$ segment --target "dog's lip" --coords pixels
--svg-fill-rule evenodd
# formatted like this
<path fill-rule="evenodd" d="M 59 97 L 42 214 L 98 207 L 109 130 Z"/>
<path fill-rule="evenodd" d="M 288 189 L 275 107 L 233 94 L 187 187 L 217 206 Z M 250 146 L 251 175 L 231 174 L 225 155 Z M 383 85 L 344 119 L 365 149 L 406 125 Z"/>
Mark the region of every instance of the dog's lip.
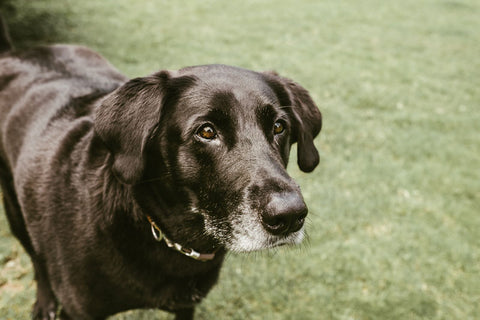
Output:
<path fill-rule="evenodd" d="M 276 241 L 271 244 L 272 247 L 276 247 L 288 245 L 292 245 L 296 243 L 295 242 L 291 240 L 287 239 L 289 238 L 287 237 L 280 239 Z"/>
<path fill-rule="evenodd" d="M 267 248 L 271 248 L 289 245 L 296 245 L 300 244 L 303 240 L 305 235 L 303 229 L 304 231 L 303 225 L 298 231 L 290 233 L 290 234 L 282 236 L 280 236 L 274 237 L 277 239 L 271 239 L 273 240 L 269 245 Z"/>

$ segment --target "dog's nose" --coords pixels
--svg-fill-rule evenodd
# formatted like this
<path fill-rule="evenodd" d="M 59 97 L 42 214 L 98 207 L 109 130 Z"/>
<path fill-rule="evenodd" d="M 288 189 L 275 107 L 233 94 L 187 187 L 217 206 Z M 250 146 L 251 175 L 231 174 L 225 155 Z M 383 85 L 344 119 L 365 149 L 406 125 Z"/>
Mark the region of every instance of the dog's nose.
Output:
<path fill-rule="evenodd" d="M 267 205 L 266 209 L 261 216 L 262 223 L 265 229 L 270 233 L 274 235 L 287 235 L 293 232 L 300 230 L 303 225 L 308 210 L 300 194 L 296 192 L 291 192 L 287 193 L 276 193 L 271 196 L 270 201 Z"/>

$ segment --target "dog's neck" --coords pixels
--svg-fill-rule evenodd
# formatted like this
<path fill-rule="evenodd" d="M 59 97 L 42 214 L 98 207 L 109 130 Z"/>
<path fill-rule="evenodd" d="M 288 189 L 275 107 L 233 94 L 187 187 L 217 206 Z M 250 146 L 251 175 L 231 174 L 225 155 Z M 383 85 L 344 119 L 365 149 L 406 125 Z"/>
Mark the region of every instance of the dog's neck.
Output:
<path fill-rule="evenodd" d="M 136 189 L 119 182 L 110 171 L 108 166 L 103 166 L 97 169 L 97 176 L 102 174 L 108 182 L 106 186 L 102 184 L 94 187 L 95 191 L 95 200 L 105 208 L 107 224 L 115 219 L 115 214 L 118 210 L 130 213 L 134 221 L 144 223 L 146 217 L 150 224 L 152 235 L 155 240 L 159 242 L 164 242 L 169 248 L 195 260 L 206 262 L 211 261 L 218 257 L 223 256 L 220 251 L 225 252 L 209 240 L 204 239 L 195 243 L 179 243 L 175 234 L 171 235 L 160 227 L 162 221 L 155 221 L 147 212 L 171 212 L 166 209 L 169 205 L 163 202 L 157 194 L 149 197 L 154 191 L 150 185 L 135 186 L 139 189 Z M 141 206 L 134 195 L 143 197 L 147 196 L 148 200 L 144 199 L 141 203 L 150 205 L 146 207 Z M 91 147 L 96 145 L 92 139 Z M 202 253 L 196 250 L 206 251 L 209 253 Z M 103 161 L 108 162 L 108 158 Z M 107 157 L 107 151 L 104 155 Z"/>

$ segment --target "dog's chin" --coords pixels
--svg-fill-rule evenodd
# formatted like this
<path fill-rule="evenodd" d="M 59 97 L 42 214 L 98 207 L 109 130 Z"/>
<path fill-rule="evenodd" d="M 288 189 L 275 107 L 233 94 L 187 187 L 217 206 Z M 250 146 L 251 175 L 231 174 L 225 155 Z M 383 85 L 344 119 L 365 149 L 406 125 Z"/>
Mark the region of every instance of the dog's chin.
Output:
<path fill-rule="evenodd" d="M 233 236 L 226 245 L 227 249 L 234 252 L 249 252 L 267 249 L 288 245 L 297 245 L 301 243 L 305 236 L 304 227 L 298 231 L 285 236 L 278 236 L 272 235 L 262 228 L 262 233 L 257 230 L 254 232 L 248 232 L 234 233 Z"/>

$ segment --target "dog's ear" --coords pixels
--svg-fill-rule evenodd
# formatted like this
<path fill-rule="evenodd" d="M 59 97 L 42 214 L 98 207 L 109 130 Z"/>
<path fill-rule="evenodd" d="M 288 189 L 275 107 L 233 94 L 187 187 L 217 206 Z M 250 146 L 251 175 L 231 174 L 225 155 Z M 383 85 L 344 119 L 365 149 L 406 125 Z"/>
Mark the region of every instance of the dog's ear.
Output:
<path fill-rule="evenodd" d="M 132 79 L 111 93 L 101 104 L 96 113 L 94 123 L 95 131 L 109 150 L 113 158 L 112 170 L 115 176 L 122 182 L 126 184 L 133 184 L 141 179 L 144 172 L 145 162 L 145 148 L 149 139 L 160 121 L 161 114 L 164 106 L 182 91 L 193 80 L 186 77 L 173 77 L 173 73 L 169 71 L 162 71 L 147 77 Z"/>
<path fill-rule="evenodd" d="M 282 106 L 289 107 L 285 109 L 289 114 L 293 122 L 293 139 L 292 143 L 298 142 L 297 154 L 298 156 L 298 164 L 301 170 L 305 172 L 312 172 L 318 164 L 320 159 L 318 152 L 314 144 L 314 139 L 320 131 L 322 126 L 322 115 L 307 90 L 292 80 L 280 76 L 275 72 L 265 72 L 266 81 L 276 94 Z"/>

